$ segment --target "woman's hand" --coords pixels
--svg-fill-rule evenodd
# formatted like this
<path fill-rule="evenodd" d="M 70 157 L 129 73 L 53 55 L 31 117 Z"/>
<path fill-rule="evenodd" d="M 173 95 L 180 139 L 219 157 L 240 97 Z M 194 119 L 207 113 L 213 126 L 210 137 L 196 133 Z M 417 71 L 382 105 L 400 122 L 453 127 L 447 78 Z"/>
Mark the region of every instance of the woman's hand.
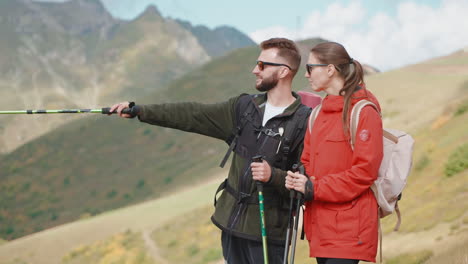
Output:
<path fill-rule="evenodd" d="M 307 176 L 304 175 L 299 173 L 293 173 L 292 171 L 288 171 L 287 174 L 285 183 L 285 187 L 290 190 L 294 190 L 300 192 L 304 194 L 305 190 L 305 186 L 307 181 Z"/>

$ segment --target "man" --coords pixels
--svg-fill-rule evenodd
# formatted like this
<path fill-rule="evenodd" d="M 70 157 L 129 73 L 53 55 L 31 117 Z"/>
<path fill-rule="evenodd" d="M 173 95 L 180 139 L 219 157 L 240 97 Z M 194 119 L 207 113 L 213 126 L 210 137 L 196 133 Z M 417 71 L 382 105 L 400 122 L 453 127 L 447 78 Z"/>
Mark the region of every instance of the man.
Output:
<path fill-rule="evenodd" d="M 202 104 L 193 102 L 155 105 L 134 106 L 132 110 L 136 113 L 140 121 L 155 125 L 173 128 L 205 135 L 226 141 L 230 146 L 228 153 L 233 150 L 234 154 L 228 177 L 220 186 L 217 192 L 224 190 L 215 204 L 215 210 L 211 221 L 222 230 L 222 245 L 224 257 L 229 264 L 244 263 L 263 263 L 263 257 L 258 196 L 255 181 L 263 182 L 264 190 L 265 218 L 268 242 L 268 254 L 270 263 L 282 263 L 287 224 L 289 219 L 288 212 L 289 191 L 284 187 L 286 172 L 300 157 L 307 118 L 311 110 L 302 104 L 298 95 L 292 92 L 292 81 L 300 65 L 300 53 L 293 41 L 282 38 L 272 38 L 261 43 L 261 52 L 252 73 L 256 76 L 256 90 L 266 93 L 255 95 L 243 94 L 221 103 L 213 104 Z M 122 113 L 122 110 L 131 106 L 129 101 L 111 106 L 110 112 L 116 111 L 121 117 L 130 118 L 131 115 Z M 251 162 L 253 156 L 263 156 L 263 162 Z M 227 154 L 223 160 L 222 165 L 228 159 Z"/>

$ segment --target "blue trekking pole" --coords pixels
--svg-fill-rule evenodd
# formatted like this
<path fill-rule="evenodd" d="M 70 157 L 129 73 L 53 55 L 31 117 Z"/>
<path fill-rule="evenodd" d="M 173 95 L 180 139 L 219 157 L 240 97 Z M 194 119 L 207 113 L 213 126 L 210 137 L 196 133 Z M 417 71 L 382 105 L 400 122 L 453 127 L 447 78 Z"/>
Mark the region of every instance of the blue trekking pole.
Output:
<path fill-rule="evenodd" d="M 267 240 L 267 236 L 265 223 L 264 210 L 263 184 L 259 181 L 257 181 L 256 184 L 258 192 L 259 201 L 260 221 L 262 238 L 263 252 L 264 260 L 264 264 L 268 264 L 268 259 Z M 254 156 L 252 159 L 253 162 L 263 162 L 263 159 L 261 155 L 257 155 L 259 156 Z"/>

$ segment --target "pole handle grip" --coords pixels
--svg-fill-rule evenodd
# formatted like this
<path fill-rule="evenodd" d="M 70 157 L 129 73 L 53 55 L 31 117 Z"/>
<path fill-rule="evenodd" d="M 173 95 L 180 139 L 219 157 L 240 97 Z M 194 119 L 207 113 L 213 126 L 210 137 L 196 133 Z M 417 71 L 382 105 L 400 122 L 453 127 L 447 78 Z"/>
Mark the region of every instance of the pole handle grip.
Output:
<path fill-rule="evenodd" d="M 263 162 L 263 156 L 259 155 L 255 155 L 257 156 L 252 157 L 252 162 Z"/>
<path fill-rule="evenodd" d="M 138 106 L 134 105 L 136 106 L 134 106 L 130 108 L 125 108 L 122 110 L 122 114 L 129 114 L 132 118 L 138 115 L 139 111 L 140 110 Z M 106 108 L 102 108 L 102 114 L 111 114 L 110 109 L 110 107 L 104 107 Z M 111 113 L 118 113 L 115 110 Z"/>
<path fill-rule="evenodd" d="M 263 162 L 263 156 L 259 155 L 255 155 L 257 156 L 252 157 L 252 162 Z M 262 182 L 258 181 L 256 181 L 257 190 L 261 192 L 263 192 L 263 186 Z"/>
<path fill-rule="evenodd" d="M 305 175 L 305 173 L 304 166 L 298 166 L 300 165 L 296 163 L 292 165 L 291 171 L 295 173 L 298 172 L 301 174 Z M 290 198 L 296 197 L 296 199 L 302 199 L 302 193 L 294 190 L 290 190 Z"/>
<path fill-rule="evenodd" d="M 299 166 L 296 162 L 291 168 L 291 170 L 293 173 L 298 172 L 299 168 Z M 290 198 L 294 198 L 296 195 L 296 191 L 292 189 L 290 191 Z"/>

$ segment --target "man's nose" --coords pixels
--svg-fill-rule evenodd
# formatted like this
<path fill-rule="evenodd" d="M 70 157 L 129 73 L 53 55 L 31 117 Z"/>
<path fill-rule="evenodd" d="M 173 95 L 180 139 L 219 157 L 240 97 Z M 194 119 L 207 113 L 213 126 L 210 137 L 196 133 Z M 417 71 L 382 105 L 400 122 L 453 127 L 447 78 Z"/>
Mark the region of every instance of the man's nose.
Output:
<path fill-rule="evenodd" d="M 255 65 L 252 71 L 253 74 L 258 74 L 260 71 L 258 65 Z"/>

